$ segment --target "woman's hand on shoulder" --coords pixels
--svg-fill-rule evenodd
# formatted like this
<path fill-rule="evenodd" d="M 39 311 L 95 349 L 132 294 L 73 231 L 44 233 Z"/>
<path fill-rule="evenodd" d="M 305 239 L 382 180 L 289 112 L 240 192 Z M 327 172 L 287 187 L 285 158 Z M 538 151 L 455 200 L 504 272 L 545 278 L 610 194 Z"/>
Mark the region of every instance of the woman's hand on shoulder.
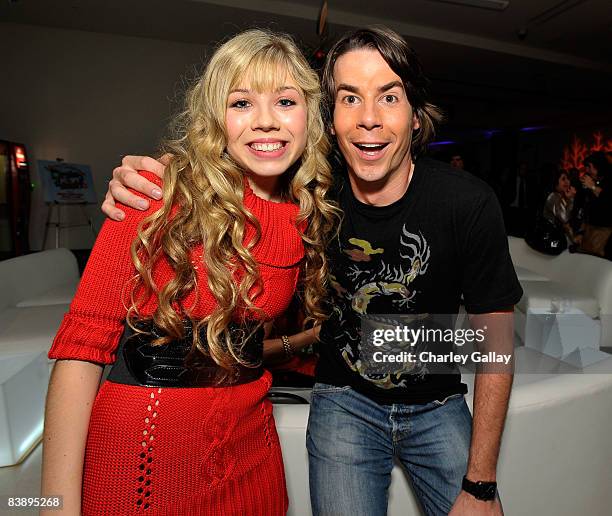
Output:
<path fill-rule="evenodd" d="M 149 208 L 149 202 L 128 190 L 129 188 L 141 193 L 152 199 L 161 199 L 162 193 L 159 186 L 139 174 L 137 170 L 146 170 L 151 172 L 163 179 L 165 168 L 171 158 L 171 154 L 166 154 L 158 161 L 148 156 L 124 156 L 121 165 L 113 170 L 113 178 L 109 183 L 109 187 L 101 208 L 104 214 L 116 221 L 122 221 L 125 217 L 125 212 L 115 205 L 119 203 L 143 211 Z"/>

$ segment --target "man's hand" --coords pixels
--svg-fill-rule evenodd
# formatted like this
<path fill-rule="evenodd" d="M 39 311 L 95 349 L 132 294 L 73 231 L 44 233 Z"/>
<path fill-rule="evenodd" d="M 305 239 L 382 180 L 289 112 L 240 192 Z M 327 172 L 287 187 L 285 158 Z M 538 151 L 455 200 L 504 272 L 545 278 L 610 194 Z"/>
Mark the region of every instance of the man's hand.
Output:
<path fill-rule="evenodd" d="M 585 187 L 589 189 L 593 189 L 596 185 L 594 180 L 590 175 L 586 174 L 584 174 L 580 179 L 580 180 Z"/>
<path fill-rule="evenodd" d="M 104 214 L 114 220 L 119 221 L 124 219 L 125 213 L 116 206 L 116 202 L 141 210 L 146 210 L 149 206 L 149 202 L 129 192 L 128 187 L 144 194 L 153 199 L 161 199 L 162 193 L 158 186 L 152 183 L 137 173 L 138 170 L 146 170 L 154 173 L 163 179 L 165 168 L 171 158 L 171 154 L 166 154 L 158 161 L 150 157 L 140 156 L 125 156 L 122 160 L 122 164 L 113 170 L 113 178 L 109 183 L 109 187 L 101 208 Z"/>
<path fill-rule="evenodd" d="M 482 501 L 477 499 L 468 493 L 462 490 L 455 501 L 448 516 L 502 516 L 504 513 L 499 498 L 496 497 L 495 500 L 489 501 Z"/>

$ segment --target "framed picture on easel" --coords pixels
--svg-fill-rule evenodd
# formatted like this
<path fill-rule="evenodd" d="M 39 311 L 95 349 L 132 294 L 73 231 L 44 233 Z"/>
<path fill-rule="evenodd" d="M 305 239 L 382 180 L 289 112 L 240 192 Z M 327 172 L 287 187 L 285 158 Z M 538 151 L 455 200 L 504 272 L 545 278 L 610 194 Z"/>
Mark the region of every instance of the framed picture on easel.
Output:
<path fill-rule="evenodd" d="M 44 242 L 46 243 L 50 228 L 54 228 L 55 234 L 55 248 L 60 247 L 60 235 L 62 231 L 71 228 L 88 226 L 95 240 L 96 234 L 91 217 L 85 208 L 87 204 L 97 204 L 91 168 L 87 165 L 67 163 L 59 159 L 55 161 L 38 160 L 39 173 L 42 181 L 45 202 L 48 207 L 47 220 L 45 226 Z M 68 223 L 66 216 L 62 217 L 62 207 L 69 211 L 77 206 L 83 222 L 75 223 Z M 52 216 L 55 210 L 55 217 Z"/>
<path fill-rule="evenodd" d="M 38 160 L 39 173 L 42 181 L 45 198 L 45 203 L 59 203 L 63 204 L 74 203 L 96 204 L 97 202 L 91 170 L 88 165 L 68 163 L 61 161 L 52 161 Z"/>

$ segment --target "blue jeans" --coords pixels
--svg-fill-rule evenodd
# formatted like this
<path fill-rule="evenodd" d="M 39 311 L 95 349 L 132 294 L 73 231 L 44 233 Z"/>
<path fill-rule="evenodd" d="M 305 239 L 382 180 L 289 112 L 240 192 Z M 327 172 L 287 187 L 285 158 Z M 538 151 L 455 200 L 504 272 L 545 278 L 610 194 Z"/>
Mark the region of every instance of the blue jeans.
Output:
<path fill-rule="evenodd" d="M 471 434 L 472 419 L 462 394 L 454 395 L 442 401 L 435 401 L 422 405 L 380 405 L 349 387 L 339 387 L 318 383 L 314 386 L 307 433 L 311 503 L 314 516 L 383 516 L 387 514 L 388 493 L 395 456 L 399 459 L 412 481 L 414 490 L 427 515 L 447 515 L 461 489 L 462 476 L 466 473 Z"/>

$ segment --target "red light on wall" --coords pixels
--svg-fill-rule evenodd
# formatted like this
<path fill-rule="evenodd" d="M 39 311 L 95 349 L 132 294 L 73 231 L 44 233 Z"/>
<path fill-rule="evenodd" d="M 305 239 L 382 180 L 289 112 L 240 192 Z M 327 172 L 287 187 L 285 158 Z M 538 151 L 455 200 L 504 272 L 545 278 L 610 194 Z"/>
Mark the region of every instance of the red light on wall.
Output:
<path fill-rule="evenodd" d="M 592 134 L 592 143 L 589 145 L 581 140 L 575 135 L 570 145 L 563 148 L 563 156 L 560 164 L 561 168 L 567 171 L 573 168 L 580 170 L 584 167 L 583 162 L 586 157 L 593 152 L 608 151 L 612 151 L 612 139 L 606 139 L 600 131 Z"/>
<path fill-rule="evenodd" d="M 27 166 L 27 164 L 25 152 L 24 148 L 20 146 L 15 146 L 15 151 L 14 149 L 16 166 L 19 169 L 28 167 Z"/>

